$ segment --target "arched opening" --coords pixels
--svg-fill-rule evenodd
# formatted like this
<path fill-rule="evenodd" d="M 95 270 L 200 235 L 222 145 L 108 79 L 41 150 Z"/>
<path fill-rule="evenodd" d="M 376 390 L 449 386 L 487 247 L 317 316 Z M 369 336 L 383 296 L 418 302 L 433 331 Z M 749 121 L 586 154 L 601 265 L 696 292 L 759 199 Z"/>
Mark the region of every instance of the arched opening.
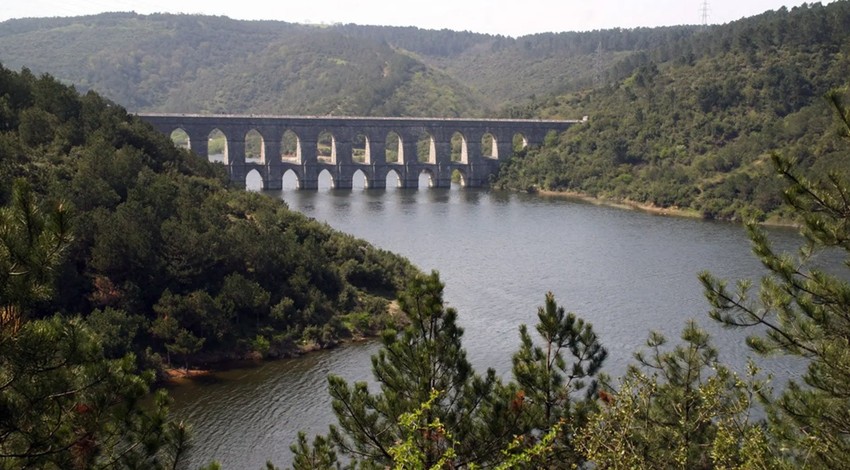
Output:
<path fill-rule="evenodd" d="M 464 172 L 458 169 L 453 169 L 451 176 L 451 184 L 452 188 L 462 187 L 466 187 L 466 176 Z"/>
<path fill-rule="evenodd" d="M 363 134 L 357 134 L 352 141 L 352 158 L 355 163 L 360 163 L 367 164 L 371 163 L 371 159 L 369 141 L 367 136 Z"/>
<path fill-rule="evenodd" d="M 328 131 L 323 131 L 318 135 L 317 146 L 317 158 L 320 162 L 335 163 L 336 161 L 336 149 L 334 136 Z"/>
<path fill-rule="evenodd" d="M 246 176 L 245 184 L 246 190 L 251 191 L 260 191 L 264 189 L 262 175 L 261 177 L 260 173 L 255 169 L 248 172 Z"/>
<path fill-rule="evenodd" d="M 261 134 L 256 129 L 252 129 L 245 134 L 245 159 L 246 163 L 250 163 L 263 164 L 265 161 L 265 151 L 264 140 Z"/>
<path fill-rule="evenodd" d="M 430 188 L 435 187 L 436 177 L 432 171 L 428 169 L 424 169 L 419 173 L 418 182 L 418 189 L 426 188 Z"/>
<path fill-rule="evenodd" d="M 187 132 L 181 128 L 174 129 L 170 135 L 171 140 L 177 147 L 187 149 L 191 149 L 191 144 L 189 136 Z"/>
<path fill-rule="evenodd" d="M 366 175 L 363 171 L 358 169 L 353 173 L 352 178 L 352 189 L 368 189 L 369 187 L 368 179 Z"/>
<path fill-rule="evenodd" d="M 334 189 L 335 185 L 332 174 L 327 169 L 323 169 L 318 176 L 318 189 L 323 190 Z"/>
<path fill-rule="evenodd" d="M 451 161 L 455 162 L 468 163 L 467 143 L 465 137 L 459 132 L 452 133 L 451 142 Z"/>
<path fill-rule="evenodd" d="M 387 174 L 386 181 L 386 189 L 395 189 L 401 187 L 401 180 L 400 176 L 396 171 L 391 169 Z"/>
<path fill-rule="evenodd" d="M 208 161 L 228 163 L 228 149 L 226 136 L 222 131 L 216 128 L 212 130 L 208 136 Z"/>
<path fill-rule="evenodd" d="M 419 135 L 417 141 L 417 161 L 424 163 L 436 163 L 436 148 L 435 141 L 432 135 L 426 131 L 422 131 Z"/>
<path fill-rule="evenodd" d="M 281 142 L 281 160 L 285 162 L 294 162 L 301 163 L 301 149 L 300 140 L 296 134 L 290 130 L 284 132 Z"/>
<path fill-rule="evenodd" d="M 499 158 L 498 152 L 498 148 L 496 139 L 494 135 L 488 132 L 484 134 L 481 139 L 481 146 L 482 156 L 486 158 L 495 159 Z"/>
<path fill-rule="evenodd" d="M 513 152 L 518 152 L 528 147 L 528 140 L 525 135 L 519 133 L 515 133 L 512 139 L 512 148 Z"/>
<path fill-rule="evenodd" d="M 282 190 L 295 190 L 299 189 L 301 185 L 300 180 L 296 172 L 290 169 L 285 172 L 282 177 Z"/>
<path fill-rule="evenodd" d="M 399 134 L 393 131 L 390 131 L 387 136 L 386 141 L 386 163 L 403 163 L 404 161 L 402 139 Z"/>

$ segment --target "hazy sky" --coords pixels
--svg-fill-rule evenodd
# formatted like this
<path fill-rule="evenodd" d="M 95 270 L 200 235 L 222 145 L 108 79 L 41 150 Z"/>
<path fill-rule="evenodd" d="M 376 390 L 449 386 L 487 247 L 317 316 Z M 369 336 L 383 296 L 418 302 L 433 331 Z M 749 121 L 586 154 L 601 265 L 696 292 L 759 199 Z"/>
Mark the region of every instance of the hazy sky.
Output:
<path fill-rule="evenodd" d="M 461 30 L 515 36 L 540 32 L 583 31 L 604 28 L 673 25 L 702 23 L 703 4 L 707 2 L 709 23 L 724 23 L 784 6 L 790 8 L 805 2 L 793 0 L 517 0 L 510 1 L 478 0 L 424 0 L 420 1 L 356 0 L 45 0 L 0 0 L 0 21 L 12 18 L 86 15 L 109 11 L 135 11 L 139 13 L 165 12 L 222 15 L 237 19 L 268 19 L 302 23 L 351 23 L 377 25 L 417 26 L 423 28 Z"/>

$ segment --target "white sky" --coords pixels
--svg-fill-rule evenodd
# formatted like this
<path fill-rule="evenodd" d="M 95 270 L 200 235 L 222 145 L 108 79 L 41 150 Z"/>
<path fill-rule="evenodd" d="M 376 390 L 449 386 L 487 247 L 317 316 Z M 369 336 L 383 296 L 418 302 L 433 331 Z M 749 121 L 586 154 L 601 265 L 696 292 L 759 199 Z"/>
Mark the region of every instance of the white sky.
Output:
<path fill-rule="evenodd" d="M 708 3 L 708 23 L 725 23 L 785 6 L 789 8 L 805 2 L 794 0 L 517 0 L 512 1 L 486 0 L 260 0 L 0 0 L 0 21 L 15 18 L 89 15 L 107 11 L 133 11 L 144 14 L 160 12 L 221 15 L 236 19 L 258 19 L 279 20 L 298 23 L 350 23 L 374 25 L 415 26 L 430 29 L 448 29 L 514 36 L 543 32 L 582 31 L 619 27 L 626 28 L 701 23 L 703 3 Z"/>

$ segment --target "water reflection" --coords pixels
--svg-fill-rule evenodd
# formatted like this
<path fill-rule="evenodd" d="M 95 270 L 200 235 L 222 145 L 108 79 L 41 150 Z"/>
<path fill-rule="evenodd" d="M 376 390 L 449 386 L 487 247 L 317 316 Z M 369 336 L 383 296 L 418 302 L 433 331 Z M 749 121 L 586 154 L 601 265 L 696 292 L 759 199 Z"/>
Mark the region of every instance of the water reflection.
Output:
<path fill-rule="evenodd" d="M 385 188 L 367 188 L 367 182 L 366 175 L 360 170 L 355 171 L 352 181 L 352 189 L 335 189 L 333 183 L 333 178 L 327 170 L 322 170 L 318 177 L 318 191 L 322 192 L 329 191 L 339 191 L 341 195 L 353 191 L 395 191 L 399 189 L 399 176 L 395 170 L 391 170 L 387 175 Z M 404 190 L 425 192 L 436 191 L 445 191 L 445 189 L 438 189 L 431 186 L 432 181 L 430 175 L 424 172 L 419 175 L 417 188 L 408 188 Z M 291 170 L 287 170 L 282 177 L 282 191 L 296 191 L 300 189 L 297 175 Z M 251 191 L 263 191 L 262 177 L 257 170 L 253 170 L 246 176 L 246 188 Z M 460 185 L 452 182 L 451 189 L 456 190 L 460 189 Z"/>
<path fill-rule="evenodd" d="M 426 193 L 425 197 L 428 203 L 433 204 L 445 204 L 449 202 L 450 198 L 450 190 L 445 188 L 429 188 Z"/>
<path fill-rule="evenodd" d="M 482 192 L 479 190 L 463 190 L 462 193 L 462 198 L 463 202 L 469 204 L 478 205 L 481 197 Z"/>

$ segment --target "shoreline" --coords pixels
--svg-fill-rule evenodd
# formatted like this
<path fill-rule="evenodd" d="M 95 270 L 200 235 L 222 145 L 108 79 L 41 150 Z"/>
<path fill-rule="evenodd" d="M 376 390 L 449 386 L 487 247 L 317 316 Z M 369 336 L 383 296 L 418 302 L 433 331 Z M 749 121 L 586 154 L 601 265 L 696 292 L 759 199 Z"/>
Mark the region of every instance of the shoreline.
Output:
<path fill-rule="evenodd" d="M 743 225 L 743 220 L 713 219 L 705 218 L 694 209 L 685 209 L 674 206 L 665 208 L 649 204 L 626 200 L 618 200 L 596 197 L 583 193 L 572 191 L 539 190 L 531 194 L 536 194 L 542 197 L 563 198 L 603 206 L 627 210 L 640 211 L 651 215 L 677 217 L 738 224 Z M 757 224 L 762 226 L 791 229 L 800 229 L 800 224 L 791 221 L 779 219 L 772 220 L 768 219 Z"/>
<path fill-rule="evenodd" d="M 191 367 L 187 370 L 181 367 L 164 367 L 162 371 L 164 377 L 157 380 L 158 386 L 177 385 L 198 378 L 207 377 L 218 372 L 244 367 L 250 364 L 257 364 L 265 362 L 289 359 L 297 359 L 314 352 L 331 350 L 345 345 L 377 339 L 379 334 L 367 336 L 357 336 L 338 340 L 326 346 L 321 346 L 315 343 L 300 345 L 293 349 L 272 355 L 264 356 L 255 351 L 249 352 L 240 357 L 224 356 L 213 358 L 200 362 L 201 367 Z"/>
<path fill-rule="evenodd" d="M 665 208 L 656 206 L 652 204 L 640 203 L 627 200 L 616 200 L 591 196 L 587 194 L 573 191 L 563 191 L 539 190 L 535 192 L 542 197 L 555 197 L 575 200 L 608 207 L 629 210 L 635 210 L 654 215 L 702 219 L 704 218 L 694 210 L 690 209 L 684 209 L 677 207 L 669 207 Z"/>
<path fill-rule="evenodd" d="M 386 312 L 389 317 L 390 321 L 382 324 L 380 328 L 365 333 L 361 331 L 351 332 L 351 336 L 339 338 L 325 345 L 312 341 L 297 344 L 290 348 L 274 350 L 271 354 L 264 355 L 257 351 L 249 351 L 240 356 L 230 356 L 223 354 L 211 355 L 198 361 L 201 367 L 194 367 L 187 370 L 180 367 L 163 367 L 162 372 L 163 377 L 157 379 L 157 383 L 161 386 L 175 385 L 195 378 L 208 376 L 217 372 L 245 365 L 285 359 L 296 359 L 314 352 L 330 350 L 349 344 L 359 343 L 379 339 L 386 328 L 402 328 L 410 322 L 398 308 L 397 299 L 391 299 Z"/>

